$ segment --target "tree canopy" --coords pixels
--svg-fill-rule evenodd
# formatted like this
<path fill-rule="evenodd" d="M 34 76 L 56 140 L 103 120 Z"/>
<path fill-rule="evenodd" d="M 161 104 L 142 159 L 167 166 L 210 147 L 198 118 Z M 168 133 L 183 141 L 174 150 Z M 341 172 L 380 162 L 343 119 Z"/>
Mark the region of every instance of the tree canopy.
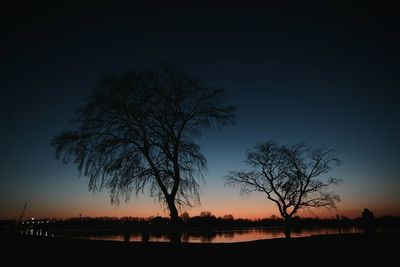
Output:
<path fill-rule="evenodd" d="M 171 219 L 178 220 L 177 208 L 181 205 L 193 206 L 199 202 L 199 188 L 207 162 L 196 141 L 203 131 L 215 127 L 220 127 L 234 122 L 236 107 L 226 104 L 227 96 L 222 88 L 208 86 L 187 74 L 180 68 L 162 65 L 158 70 L 131 71 L 120 74 L 105 75 L 97 84 L 75 116 L 76 129 L 64 132 L 54 138 L 51 144 L 55 149 L 57 158 L 61 158 L 65 162 L 72 162 L 76 164 L 80 173 L 89 178 L 89 190 L 96 191 L 105 188 L 110 189 L 111 203 L 118 204 L 121 198 L 128 200 L 132 193 L 137 194 L 142 193 L 148 188 L 151 196 L 167 206 L 170 211 Z"/>

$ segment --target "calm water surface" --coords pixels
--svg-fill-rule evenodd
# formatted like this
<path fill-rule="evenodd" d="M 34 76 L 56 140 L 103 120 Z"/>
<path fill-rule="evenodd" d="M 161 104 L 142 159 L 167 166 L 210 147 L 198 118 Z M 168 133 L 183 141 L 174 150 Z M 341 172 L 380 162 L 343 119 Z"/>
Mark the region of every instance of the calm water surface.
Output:
<path fill-rule="evenodd" d="M 228 229 L 209 231 L 184 231 L 182 235 L 182 242 L 199 243 L 225 243 L 251 241 L 255 240 L 277 238 L 284 238 L 283 228 L 244 228 L 242 229 Z M 42 236 L 79 238 L 98 240 L 126 241 L 133 242 L 142 241 L 142 236 L 140 232 L 133 232 L 128 234 L 113 232 L 94 232 L 81 234 L 75 231 L 70 233 L 68 231 L 58 232 L 50 232 L 39 230 L 26 230 L 23 234 Z M 321 228 L 307 228 L 300 230 L 292 230 L 292 237 L 305 237 L 313 235 L 342 234 L 363 232 L 359 227 L 337 228 L 330 228 L 325 227 Z M 149 242 L 169 242 L 168 235 L 165 233 L 154 233 L 150 232 Z"/>

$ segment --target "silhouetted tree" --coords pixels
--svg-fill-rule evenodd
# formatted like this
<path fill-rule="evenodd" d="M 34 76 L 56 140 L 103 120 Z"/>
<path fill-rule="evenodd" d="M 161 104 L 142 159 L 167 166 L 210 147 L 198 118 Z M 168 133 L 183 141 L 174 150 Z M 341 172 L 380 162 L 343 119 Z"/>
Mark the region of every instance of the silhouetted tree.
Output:
<path fill-rule="evenodd" d="M 62 158 L 65 163 L 72 161 L 77 165 L 80 173 L 89 177 L 89 190 L 96 191 L 105 188 L 109 188 L 112 204 L 118 204 L 122 195 L 128 201 L 132 192 L 136 194 L 142 193 L 149 185 L 150 195 L 168 207 L 172 223 L 176 223 L 179 217 L 177 207 L 184 205 L 190 206 L 199 203 L 199 183 L 203 178 L 202 174 L 206 167 L 206 160 L 195 141 L 196 137 L 200 136 L 203 130 L 232 123 L 235 117 L 235 107 L 225 104 L 227 97 L 223 89 L 207 86 L 178 68 L 162 65 L 160 70 L 132 71 L 117 75 L 106 75 L 99 81 L 81 109 L 77 113 L 77 130 L 64 132 L 53 139 L 52 144 L 56 151 L 56 158 Z"/>
<path fill-rule="evenodd" d="M 247 164 L 253 169 L 250 171 L 233 171 L 225 177 L 228 185 L 240 186 L 242 195 L 253 192 L 262 192 L 266 194 L 268 199 L 275 203 L 279 210 L 281 216 L 285 219 L 286 223 L 285 236 L 290 238 L 290 231 L 291 219 L 299 209 L 307 207 L 335 207 L 335 202 L 340 201 L 340 197 L 327 190 L 330 185 L 341 183 L 340 179 L 330 177 L 325 181 L 318 180 L 317 177 L 327 173 L 335 163 L 337 165 L 341 162 L 333 156 L 333 151 L 325 149 L 316 149 L 307 147 L 303 144 L 298 144 L 290 146 L 281 146 L 272 142 L 257 145 L 247 153 Z"/>

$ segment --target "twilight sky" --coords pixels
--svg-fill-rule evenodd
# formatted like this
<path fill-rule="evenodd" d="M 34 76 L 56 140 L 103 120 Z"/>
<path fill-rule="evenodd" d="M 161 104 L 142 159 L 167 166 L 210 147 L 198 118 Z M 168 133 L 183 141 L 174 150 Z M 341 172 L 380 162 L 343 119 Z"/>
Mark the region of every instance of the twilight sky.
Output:
<path fill-rule="evenodd" d="M 393 7 L 370 4 L 365 1 L 347 1 L 342 5 L 303 5 L 277 1 L 281 4 L 255 4 L 204 5 L 167 5 L 149 1 L 123 2 L 110 4 L 86 3 L 72 4 L 67 1 L 44 5 L 34 1 L 4 8 L 1 12 L 0 73 L 0 123 L 0 219 L 19 217 L 24 202 L 28 202 L 27 217 L 111 216 L 133 216 L 168 215 L 164 208 L 144 194 L 115 208 L 110 204 L 108 192 L 90 193 L 87 188 L 87 179 L 79 176 L 75 165 L 66 165 L 55 159 L 54 152 L 49 145 L 52 137 L 69 128 L 69 122 L 97 80 L 105 73 L 156 67 L 160 61 L 168 61 L 183 67 L 188 73 L 211 85 L 222 85 L 238 109 L 237 125 L 224 128 L 222 132 L 208 131 L 198 141 L 208 161 L 207 181 L 202 188 L 202 206 L 188 210 L 192 216 L 206 209 L 216 215 L 232 214 L 236 217 L 255 218 L 278 215 L 276 208 L 261 194 L 240 197 L 237 189 L 224 186 L 223 176 L 230 171 L 244 168 L 245 151 L 257 143 L 272 140 L 285 144 L 305 142 L 310 146 L 334 148 L 343 163 L 330 174 L 345 180 L 343 184 L 333 189 L 343 197 L 337 210 L 308 210 L 301 214 L 307 216 L 332 216 L 339 214 L 358 217 L 364 208 L 369 208 L 377 215 L 400 215 L 400 178 L 398 173 L 400 141 L 400 90 L 400 51 L 400 18 Z"/>

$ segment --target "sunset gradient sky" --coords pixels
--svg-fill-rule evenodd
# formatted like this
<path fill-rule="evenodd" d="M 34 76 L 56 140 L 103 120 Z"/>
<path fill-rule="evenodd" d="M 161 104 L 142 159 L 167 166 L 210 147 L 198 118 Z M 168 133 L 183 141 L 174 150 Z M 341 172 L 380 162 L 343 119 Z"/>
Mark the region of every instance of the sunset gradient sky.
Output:
<path fill-rule="evenodd" d="M 308 210 L 301 212 L 302 216 L 359 216 L 363 208 L 369 208 L 377 215 L 400 215 L 400 178 L 398 173 L 400 140 L 399 106 L 400 19 L 394 15 L 394 8 L 369 5 L 364 1 L 354 2 L 348 1 L 343 5 L 322 5 L 276 4 L 216 5 L 166 6 L 153 1 L 115 4 L 83 4 L 75 5 L 61 1 L 45 6 L 35 2 L 20 4 L 1 11 L 1 58 L 0 137 L 0 219 L 16 219 L 27 201 L 26 217 L 129 216 L 168 216 L 168 211 L 144 194 L 116 207 L 111 205 L 108 192 L 104 191 L 95 194 L 88 192 L 87 179 L 79 176 L 75 166 L 57 161 L 49 144 L 53 137 L 69 127 L 69 122 L 94 84 L 104 73 L 156 67 L 160 61 L 168 61 L 183 67 L 188 73 L 211 85 L 220 85 L 226 89 L 232 103 L 238 106 L 238 117 L 236 125 L 224 128 L 222 132 L 208 131 L 198 141 L 208 161 L 208 169 L 202 189 L 201 206 L 187 210 L 192 216 L 206 210 L 218 216 L 229 214 L 245 218 L 260 218 L 278 214 L 277 209 L 261 194 L 240 197 L 237 189 L 225 186 L 223 178 L 230 170 L 244 169 L 245 150 L 257 143 L 274 140 L 282 144 L 306 143 L 311 146 L 333 148 L 344 163 L 329 174 L 343 179 L 345 183 L 333 189 L 343 197 L 336 210 Z"/>

